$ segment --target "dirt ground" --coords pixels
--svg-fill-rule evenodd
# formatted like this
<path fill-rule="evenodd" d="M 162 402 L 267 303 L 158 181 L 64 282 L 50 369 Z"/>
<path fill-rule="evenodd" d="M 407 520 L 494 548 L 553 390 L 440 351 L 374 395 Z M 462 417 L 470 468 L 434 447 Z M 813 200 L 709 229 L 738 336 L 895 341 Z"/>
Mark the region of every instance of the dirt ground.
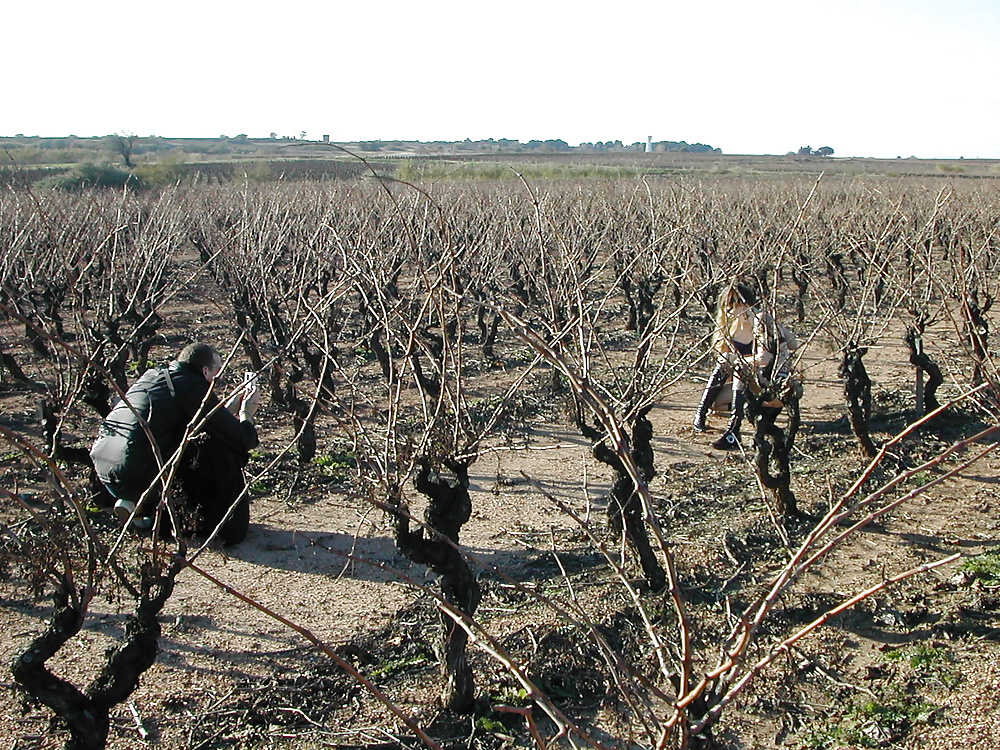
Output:
<path fill-rule="evenodd" d="M 260 604 L 256 609 L 191 569 L 182 572 L 161 616 L 160 654 L 131 700 L 114 711 L 110 748 L 303 748 L 394 745 L 409 732 L 295 630 L 260 611 L 267 608 L 308 631 L 370 675 L 396 703 L 449 746 L 455 737 L 469 737 L 468 720 L 445 716 L 434 704 L 440 680 L 428 646 L 436 626 L 432 601 L 408 582 L 434 583 L 423 567 L 411 564 L 395 549 L 387 519 L 347 483 L 314 470 L 294 482 L 275 483 L 253 499 L 250 537 L 232 549 L 208 549 L 195 563 L 221 583 Z M 821 629 L 767 671 L 725 716 L 715 735 L 722 748 L 831 747 L 830 726 L 857 725 L 868 746 L 1000 748 L 1000 614 L 996 592 L 958 574 L 956 563 L 888 589 Z M 607 727 L 615 726 L 588 692 L 586 666 L 555 649 L 561 631 L 556 617 L 524 601 L 495 570 L 553 595 L 573 594 L 598 616 L 622 605 L 621 589 L 575 523 L 546 496 L 555 496 L 601 528 L 609 475 L 577 432 L 555 417 L 481 457 L 473 466 L 473 513 L 460 538 L 476 564 L 485 594 L 478 616 L 513 649 L 524 637 L 535 640 L 536 654 L 552 644 L 548 689 Z M 694 594 L 720 578 L 743 581 L 730 540 L 762 552 L 761 570 L 786 553 L 744 458 L 709 449 L 724 420 L 714 416 L 708 433 L 697 435 L 688 426 L 702 383 L 685 379 L 652 412 L 659 475 L 652 484 L 662 525 L 686 587 Z M 791 623 L 887 576 L 955 552 L 970 556 L 1000 549 L 1000 458 L 992 453 L 953 480 L 916 499 L 861 534 L 805 577 L 786 613 Z M 797 446 L 793 486 L 809 512 L 821 512 L 827 497 L 843 490 L 864 465 L 843 418 L 843 399 L 834 358 L 817 351 L 807 361 L 802 431 Z M 53 670 L 83 685 L 92 677 L 96 658 L 121 634 L 129 600 L 104 592 L 95 599 L 83 631 L 50 663 Z M 60 747 L 63 738 L 44 707 L 21 705 L 8 674 L 0 679 L 0 747 L 22 750 Z M 50 609 L 46 599 L 30 600 L 14 579 L 0 584 L 0 658 L 6 665 L 38 633 Z M 901 346 L 886 345 L 867 361 L 876 389 L 878 440 L 887 439 L 912 377 Z M 865 701 L 886 703 L 892 685 L 933 705 L 922 718 L 892 723 L 864 713 Z M 472 659 L 486 704 L 497 705 L 517 700 L 517 690 L 482 650 L 474 646 Z M 483 747 L 514 746 L 517 723 L 505 723 L 485 709 L 473 744 Z M 253 459 L 251 473 L 281 444 L 284 427 L 266 406 L 260 424 L 263 456 Z M 928 664 L 886 658 L 918 642 L 939 656 Z M 3 392 L 8 415 L 27 406 L 13 385 Z M 710 620 L 718 614 L 708 605 L 692 614 Z"/>

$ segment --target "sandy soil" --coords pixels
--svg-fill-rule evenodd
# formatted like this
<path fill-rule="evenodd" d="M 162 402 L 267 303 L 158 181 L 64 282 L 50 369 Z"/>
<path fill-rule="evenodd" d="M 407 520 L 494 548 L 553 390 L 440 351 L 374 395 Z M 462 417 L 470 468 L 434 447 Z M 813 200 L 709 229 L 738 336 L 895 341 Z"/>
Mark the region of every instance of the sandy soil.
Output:
<path fill-rule="evenodd" d="M 320 747 L 385 743 L 406 732 L 354 684 L 344 678 L 300 634 L 187 569 L 162 612 L 161 654 L 129 702 L 115 709 L 110 748 Z M 930 720 L 910 728 L 895 745 L 908 748 L 1000 748 L 998 613 L 992 594 L 969 581 L 949 584 L 957 570 L 951 566 L 879 595 L 860 608 L 864 616 L 842 618 L 804 642 L 792 661 L 774 667 L 724 721 L 717 736 L 725 747 L 801 746 L 815 725 L 843 720 L 853 703 L 895 681 L 939 706 Z M 408 563 L 395 549 L 385 517 L 350 487 L 312 476 L 289 492 L 285 487 L 254 497 L 250 538 L 230 550 L 208 549 L 195 563 L 219 581 L 304 628 L 343 654 L 366 652 L 356 663 L 373 675 L 389 653 L 401 653 L 413 632 L 432 631 L 433 610 L 428 598 L 398 576 L 432 584 L 423 567 Z M 473 517 L 462 530 L 462 544 L 478 563 L 487 593 L 479 615 L 504 637 L 523 632 L 528 617 L 491 569 L 557 591 L 565 588 L 549 553 L 555 547 L 586 569 L 577 581 L 580 601 L 621 602 L 613 583 L 588 560 L 592 550 L 577 527 L 525 475 L 580 514 L 603 523 L 604 495 L 611 479 L 576 431 L 556 422 L 540 424 L 511 447 L 488 453 L 473 466 Z M 715 418 L 710 432 L 696 436 L 687 425 L 701 384 L 685 380 L 653 411 L 659 477 L 653 482 L 667 539 L 690 582 L 728 565 L 722 577 L 738 574 L 721 541 L 728 533 L 749 541 L 755 530 L 771 528 L 767 510 L 742 459 L 708 448 L 723 420 Z M 906 506 L 876 528 L 861 534 L 802 581 L 801 596 L 834 597 L 871 585 L 885 575 L 955 552 L 971 555 L 1000 548 L 1000 459 L 992 454 L 949 483 Z M 835 362 L 818 352 L 806 364 L 807 379 L 795 487 L 812 512 L 820 509 L 833 484 L 838 488 L 864 465 L 845 430 L 830 430 L 844 412 Z M 53 670 L 83 685 L 92 676 L 96 658 L 121 634 L 128 601 L 104 593 L 96 598 L 83 630 L 51 663 Z M 0 737 L 11 750 L 60 747 L 61 737 L 43 707 L 21 707 L 7 676 L 0 691 Z M 0 585 L 0 658 L 6 664 L 38 633 L 49 610 L 46 599 L 28 600 L 15 579 Z M 378 684 L 428 727 L 441 719 L 433 704 L 439 681 L 432 659 L 413 670 L 388 671 Z M 911 376 L 900 351 L 889 346 L 873 354 L 869 366 L 880 393 L 905 393 Z M 948 657 L 923 679 L 882 657 L 887 650 L 918 641 L 932 643 Z M 276 416 L 265 410 L 260 430 L 266 447 L 276 448 L 281 431 Z M 504 731 L 480 732 L 481 746 L 505 746 Z M 482 688 L 497 703 L 502 689 L 487 675 Z M 482 652 L 474 649 L 476 669 L 494 669 Z M 362 564 L 348 557 L 382 562 L 388 569 Z"/>

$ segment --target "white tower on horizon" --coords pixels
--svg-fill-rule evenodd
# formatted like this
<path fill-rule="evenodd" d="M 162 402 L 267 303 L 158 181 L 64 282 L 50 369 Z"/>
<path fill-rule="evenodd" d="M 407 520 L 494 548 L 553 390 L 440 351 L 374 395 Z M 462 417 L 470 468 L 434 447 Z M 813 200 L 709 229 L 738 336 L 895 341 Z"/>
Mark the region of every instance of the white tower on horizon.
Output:
<path fill-rule="evenodd" d="M 645 153 L 649 153 L 653 152 L 652 135 L 647 136 L 647 141 L 645 149 Z"/>

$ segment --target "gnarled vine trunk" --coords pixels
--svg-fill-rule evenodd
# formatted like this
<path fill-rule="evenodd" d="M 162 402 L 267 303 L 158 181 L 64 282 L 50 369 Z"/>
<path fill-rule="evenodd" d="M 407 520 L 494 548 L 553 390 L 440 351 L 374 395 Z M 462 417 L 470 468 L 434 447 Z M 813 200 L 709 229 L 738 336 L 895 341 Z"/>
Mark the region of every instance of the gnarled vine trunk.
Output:
<path fill-rule="evenodd" d="M 778 513 L 786 517 L 800 515 L 796 498 L 791 488 L 790 456 L 801 420 L 799 406 L 802 390 L 799 381 L 791 381 L 782 391 L 780 395 L 782 406 L 767 406 L 780 396 L 774 389 L 766 389 L 757 394 L 747 392 L 747 413 L 755 428 L 755 470 L 763 486 L 773 491 Z M 775 422 L 783 409 L 788 417 L 787 427 L 783 430 Z"/>
<path fill-rule="evenodd" d="M 966 295 L 963 301 L 963 310 L 965 314 L 969 339 L 973 350 L 974 369 L 973 376 L 973 385 L 980 385 L 984 380 L 984 366 L 988 356 L 988 346 L 989 324 L 986 314 L 992 307 L 993 299 L 989 294 L 984 295 L 981 303 L 977 292 L 973 292 Z"/>
<path fill-rule="evenodd" d="M 140 593 L 135 610 L 126 621 L 124 639 L 108 653 L 102 670 L 85 691 L 51 672 L 45 664 L 82 628 L 85 613 L 71 603 L 71 584 L 64 579 L 54 593 L 53 615 L 45 632 L 33 641 L 30 646 L 12 661 L 11 670 L 16 683 L 32 697 L 52 710 L 67 726 L 70 736 L 65 750 L 104 750 L 110 729 L 110 710 L 134 692 L 141 676 L 155 662 L 161 630 L 157 617 L 173 590 L 180 563 L 173 563 L 165 569 L 147 562 L 141 570 Z"/>
<path fill-rule="evenodd" d="M 844 381 L 844 389 L 848 411 L 848 417 L 852 430 L 857 438 L 862 453 L 869 458 L 877 455 L 877 449 L 870 435 L 871 393 L 871 381 L 864 366 L 863 357 L 867 352 L 867 347 L 859 347 L 854 341 L 845 347 L 840 373 Z"/>
<path fill-rule="evenodd" d="M 915 396 L 916 408 L 920 413 L 925 414 L 937 409 L 941 404 L 936 397 L 936 390 L 944 382 L 940 367 L 926 354 L 923 345 L 924 322 L 919 322 L 909 327 L 904 338 L 910 352 L 909 361 L 916 368 L 915 383 Z M 926 374 L 928 380 L 923 380 Z"/>
<path fill-rule="evenodd" d="M 594 441 L 593 454 L 596 459 L 613 469 L 615 474 L 609 499 L 607 514 L 610 529 L 616 534 L 622 535 L 635 552 L 647 584 L 652 591 L 661 591 L 666 585 L 665 573 L 651 545 L 645 523 L 642 499 L 625 465 L 616 452 L 610 449 L 598 431 L 578 418 L 576 423 L 584 435 Z M 639 411 L 632 426 L 630 452 L 644 483 L 650 481 L 656 474 L 653 462 L 653 453 L 651 444 L 653 432 L 648 416 L 651 406 Z"/>
<path fill-rule="evenodd" d="M 395 539 L 398 549 L 413 562 L 428 566 L 438 575 L 443 599 L 471 618 L 481 601 L 481 591 L 473 573 L 457 548 L 460 529 L 471 516 L 468 469 L 471 462 L 446 459 L 441 462 L 455 475 L 451 479 L 433 470 L 429 459 L 418 460 L 418 471 L 414 481 L 417 490 L 430 500 L 424 520 L 433 533 L 425 536 L 423 528 L 411 529 L 407 510 L 400 495 L 389 500 L 398 511 L 395 516 Z M 468 634 L 447 612 L 442 612 L 441 668 L 445 681 L 441 697 L 442 706 L 453 711 L 466 714 L 473 709 L 475 698 L 475 681 L 466 653 Z"/>

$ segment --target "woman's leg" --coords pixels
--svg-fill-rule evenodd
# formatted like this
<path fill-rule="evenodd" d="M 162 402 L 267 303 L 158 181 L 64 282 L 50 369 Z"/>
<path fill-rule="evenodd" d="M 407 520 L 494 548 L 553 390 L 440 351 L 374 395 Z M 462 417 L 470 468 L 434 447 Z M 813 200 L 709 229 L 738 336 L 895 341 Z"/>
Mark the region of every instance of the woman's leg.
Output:
<path fill-rule="evenodd" d="M 703 432 L 706 427 L 706 420 L 708 411 L 715 402 L 732 370 L 726 359 L 720 358 L 708 380 L 693 421 L 694 431 Z"/>
<path fill-rule="evenodd" d="M 745 403 L 744 385 L 738 374 L 734 374 L 733 383 L 733 401 L 729 421 L 723 435 L 713 444 L 713 448 L 724 450 L 735 450 L 739 445 L 740 428 L 743 420 Z"/>

